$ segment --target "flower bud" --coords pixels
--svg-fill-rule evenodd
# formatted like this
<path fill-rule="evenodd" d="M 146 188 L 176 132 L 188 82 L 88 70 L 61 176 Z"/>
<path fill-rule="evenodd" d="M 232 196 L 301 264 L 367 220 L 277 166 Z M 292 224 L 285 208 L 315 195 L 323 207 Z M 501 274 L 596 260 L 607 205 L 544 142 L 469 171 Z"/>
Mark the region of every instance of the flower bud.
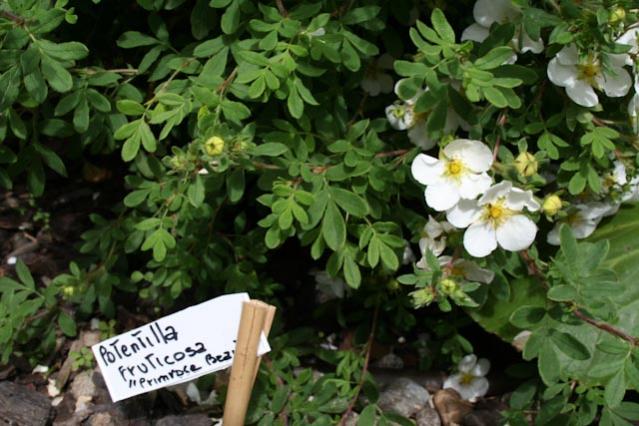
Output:
<path fill-rule="evenodd" d="M 619 22 L 623 22 L 625 20 L 626 16 L 626 11 L 621 7 L 615 7 L 611 12 L 609 16 L 609 23 L 611 24 L 615 24 Z"/>
<path fill-rule="evenodd" d="M 458 289 L 457 283 L 453 280 L 449 278 L 445 278 L 447 279 L 443 279 L 440 283 L 440 286 L 443 293 L 451 295 L 452 294 Z"/>
<path fill-rule="evenodd" d="M 558 213 L 558 212 L 562 207 L 562 201 L 560 197 L 554 194 L 545 198 L 542 205 L 542 209 L 544 213 L 548 216 L 553 216 Z"/>
<path fill-rule="evenodd" d="M 206 153 L 210 156 L 217 156 L 221 154 L 224 150 L 225 142 L 221 137 L 217 136 L 213 136 L 208 139 L 204 144 L 204 148 Z"/>
<path fill-rule="evenodd" d="M 538 162 L 534 155 L 526 151 L 519 154 L 516 158 L 514 162 L 515 167 L 519 173 L 523 176 L 528 177 L 532 176 L 536 174 L 538 169 Z"/>
<path fill-rule="evenodd" d="M 410 295 L 413 299 L 413 305 L 417 308 L 428 305 L 434 300 L 434 293 L 430 287 L 427 287 L 411 292 Z"/>

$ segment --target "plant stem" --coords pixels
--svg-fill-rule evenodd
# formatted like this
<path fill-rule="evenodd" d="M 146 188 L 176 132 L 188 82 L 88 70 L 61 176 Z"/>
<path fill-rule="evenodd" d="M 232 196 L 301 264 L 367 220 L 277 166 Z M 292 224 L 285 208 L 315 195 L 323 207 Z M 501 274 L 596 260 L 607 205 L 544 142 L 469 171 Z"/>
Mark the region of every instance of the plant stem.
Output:
<path fill-rule="evenodd" d="M 12 21 L 18 24 L 18 25 L 22 25 L 25 23 L 25 19 L 11 12 L 7 11 L 0 11 L 0 17 L 3 17 Z"/>
<path fill-rule="evenodd" d="M 579 319 L 592 326 L 608 333 L 629 342 L 633 346 L 639 346 L 639 339 L 612 325 L 601 321 L 598 321 L 588 316 L 578 308 L 576 304 L 573 304 L 570 311 Z M 526 250 L 519 253 L 526 264 L 529 274 L 535 276 L 542 285 L 547 289 L 550 287 L 543 273 L 539 269 Z"/>
<path fill-rule="evenodd" d="M 284 5 L 282 0 L 276 0 L 277 9 L 282 16 L 286 18 L 288 16 L 288 12 Z"/>
<path fill-rule="evenodd" d="M 391 157 L 402 156 L 406 154 L 412 150 L 408 149 L 400 149 L 398 150 L 382 152 L 381 152 L 375 155 L 375 158 L 382 158 Z"/>
<path fill-rule="evenodd" d="M 598 321 L 588 316 L 578 309 L 574 309 L 572 312 L 576 317 L 589 324 L 599 329 L 622 339 L 628 342 L 634 346 L 639 346 L 639 338 L 632 336 L 621 330 L 607 323 Z"/>
<path fill-rule="evenodd" d="M 374 311 L 371 329 L 366 346 L 366 352 L 361 374 L 359 381 L 356 388 L 356 392 L 342 416 L 340 422 L 340 426 L 345 426 L 349 416 L 352 412 L 361 392 L 368 369 L 372 347 L 376 331 L 379 313 L 379 305 L 377 305 Z"/>

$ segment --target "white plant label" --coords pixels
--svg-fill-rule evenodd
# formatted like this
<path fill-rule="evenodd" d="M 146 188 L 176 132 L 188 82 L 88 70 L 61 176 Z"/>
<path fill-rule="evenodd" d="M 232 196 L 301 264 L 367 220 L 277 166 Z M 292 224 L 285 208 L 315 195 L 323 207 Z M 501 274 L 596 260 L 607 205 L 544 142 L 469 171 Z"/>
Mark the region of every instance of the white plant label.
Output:
<path fill-rule="evenodd" d="M 233 361 L 243 302 L 249 300 L 248 293 L 237 293 L 218 297 L 159 319 L 151 323 L 103 341 L 91 347 L 104 378 L 111 397 L 114 402 L 153 390 L 191 380 L 212 372 L 230 367 Z M 258 355 L 262 355 L 270 350 L 267 340 L 262 333 L 258 349 Z"/>

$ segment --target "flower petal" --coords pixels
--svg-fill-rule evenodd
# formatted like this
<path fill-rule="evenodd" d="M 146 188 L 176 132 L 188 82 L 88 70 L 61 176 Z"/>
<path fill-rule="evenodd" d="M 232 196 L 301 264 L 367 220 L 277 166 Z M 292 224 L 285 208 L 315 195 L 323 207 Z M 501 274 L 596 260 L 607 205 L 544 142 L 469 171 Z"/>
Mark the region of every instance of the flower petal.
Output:
<path fill-rule="evenodd" d="M 613 70 L 617 73 L 614 75 L 607 73 L 604 76 L 603 89 L 607 96 L 612 97 L 621 97 L 626 95 L 632 85 L 632 80 L 629 74 L 625 69 L 621 68 L 617 68 Z"/>
<path fill-rule="evenodd" d="M 519 251 L 528 248 L 534 241 L 537 231 L 537 225 L 530 219 L 523 215 L 513 215 L 497 228 L 496 233 L 497 240 L 500 246 L 505 249 L 511 251 Z"/>
<path fill-rule="evenodd" d="M 547 234 L 547 236 L 546 240 L 549 244 L 557 246 L 560 245 L 559 230 L 561 223 L 556 223 L 552 230 Z"/>
<path fill-rule="evenodd" d="M 458 228 L 466 228 L 477 219 L 481 211 L 478 206 L 476 200 L 466 200 L 462 199 L 451 209 L 446 212 L 447 220 L 449 223 Z"/>
<path fill-rule="evenodd" d="M 547 69 L 547 73 L 548 77 L 552 83 L 558 86 L 563 87 L 572 86 L 577 80 L 577 70 L 575 66 L 569 65 L 562 65 L 559 61 L 557 57 L 554 57 L 549 63 Z"/>
<path fill-rule="evenodd" d="M 556 56 L 561 65 L 575 65 L 579 63 L 579 55 L 576 46 L 573 44 L 569 44 L 571 45 L 566 46 L 559 51 Z"/>
<path fill-rule="evenodd" d="M 475 41 L 480 43 L 484 41 L 488 37 L 489 33 L 489 29 L 477 23 L 473 23 L 462 32 L 461 39 L 462 41 L 469 40 Z"/>
<path fill-rule="evenodd" d="M 512 20 L 520 14 L 521 12 L 513 5 L 511 0 L 478 0 L 475 4 L 473 10 L 473 15 L 476 22 L 483 26 L 489 28 L 494 22 L 504 23 Z"/>
<path fill-rule="evenodd" d="M 506 206 L 512 210 L 521 211 L 525 206 L 530 212 L 539 210 L 540 206 L 538 202 L 534 199 L 533 194 L 531 190 L 527 190 L 525 191 L 519 188 L 513 187 L 506 197 Z"/>
<path fill-rule="evenodd" d="M 494 272 L 490 270 L 479 267 L 476 263 L 466 259 L 457 259 L 453 266 L 462 270 L 464 278 L 470 281 L 480 282 L 487 284 L 491 283 L 494 278 Z"/>
<path fill-rule="evenodd" d="M 437 181 L 438 181 L 443 172 L 444 168 L 443 163 L 436 158 L 423 154 L 418 154 L 413 161 L 411 167 L 411 171 L 414 178 L 416 180 L 423 185 L 428 185 Z"/>
<path fill-rule="evenodd" d="M 474 199 L 476 198 L 490 188 L 492 183 L 492 178 L 485 172 L 477 175 L 468 174 L 460 179 L 459 192 L 462 199 Z"/>
<path fill-rule="evenodd" d="M 468 401 L 474 402 L 478 398 L 485 396 L 488 391 L 490 386 L 488 380 L 483 377 L 479 377 L 474 379 L 470 385 L 466 387 L 463 397 L 465 396 Z"/>
<path fill-rule="evenodd" d="M 529 51 L 538 54 L 544 51 L 544 44 L 542 39 L 535 40 L 531 39 L 529 35 L 527 34 L 525 30 L 521 30 L 521 53 L 525 53 Z"/>
<path fill-rule="evenodd" d="M 599 102 L 598 97 L 593 88 L 585 82 L 581 80 L 576 80 L 572 86 L 567 86 L 566 91 L 567 95 L 577 104 L 585 107 L 592 107 L 596 106 Z"/>
<path fill-rule="evenodd" d="M 407 134 L 411 142 L 425 151 L 432 148 L 437 144 L 436 140 L 432 139 L 428 136 L 426 126 L 426 122 L 422 120 L 409 129 Z"/>
<path fill-rule="evenodd" d="M 472 224 L 467 230 L 464 235 L 463 242 L 465 248 L 468 253 L 474 257 L 485 257 L 497 248 L 497 243 L 495 230 L 489 223 L 483 222 Z"/>
<path fill-rule="evenodd" d="M 460 360 L 460 361 L 458 365 L 458 370 L 463 373 L 470 373 L 475 366 L 477 362 L 477 358 L 475 354 L 470 354 L 465 356 Z"/>
<path fill-rule="evenodd" d="M 455 158 L 462 159 L 465 166 L 476 173 L 480 173 L 489 170 L 493 163 L 492 153 L 489 147 L 480 141 L 467 139 L 455 139 L 444 148 L 444 154 L 449 158 Z"/>
<path fill-rule="evenodd" d="M 485 376 L 489 372 L 490 368 L 491 365 L 489 360 L 484 358 L 479 358 L 481 359 L 478 359 L 477 363 L 470 373 L 474 376 L 477 377 L 481 377 Z"/>
<path fill-rule="evenodd" d="M 441 181 L 427 186 L 425 193 L 425 197 L 427 205 L 437 211 L 445 211 L 456 205 L 460 199 L 458 188 L 452 183 L 448 181 Z"/>
<path fill-rule="evenodd" d="M 503 197 L 507 196 L 510 192 L 512 188 L 512 182 L 505 180 L 493 185 L 487 189 L 483 195 L 479 198 L 478 202 L 479 206 L 491 203 Z"/>

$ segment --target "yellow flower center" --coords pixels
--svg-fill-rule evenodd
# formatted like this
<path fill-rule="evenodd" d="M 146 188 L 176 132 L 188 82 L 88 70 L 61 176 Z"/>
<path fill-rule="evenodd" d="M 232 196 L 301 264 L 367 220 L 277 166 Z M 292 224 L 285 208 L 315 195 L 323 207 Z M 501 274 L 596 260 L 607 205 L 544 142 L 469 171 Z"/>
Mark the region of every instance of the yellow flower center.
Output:
<path fill-rule="evenodd" d="M 462 174 L 464 170 L 464 165 L 461 161 L 457 159 L 454 159 L 447 162 L 445 172 L 446 175 L 453 178 L 459 178 Z"/>
<path fill-rule="evenodd" d="M 399 119 L 403 117 L 406 113 L 406 111 L 404 107 L 398 107 L 394 109 L 393 109 L 392 113 L 395 118 Z"/>
<path fill-rule="evenodd" d="M 460 383 L 463 385 L 469 385 L 473 382 L 475 378 L 472 374 L 466 373 L 461 373 Z"/>
<path fill-rule="evenodd" d="M 484 206 L 483 217 L 484 220 L 489 222 L 496 228 L 500 226 L 506 219 L 514 214 L 514 211 L 510 209 L 505 206 L 505 200 L 502 198 L 495 202 L 488 204 Z"/>
<path fill-rule="evenodd" d="M 596 85 L 595 79 L 601 72 L 601 67 L 597 60 L 590 55 L 587 62 L 582 64 L 577 65 L 578 71 L 578 79 L 583 80 L 590 84 L 592 86 Z"/>

